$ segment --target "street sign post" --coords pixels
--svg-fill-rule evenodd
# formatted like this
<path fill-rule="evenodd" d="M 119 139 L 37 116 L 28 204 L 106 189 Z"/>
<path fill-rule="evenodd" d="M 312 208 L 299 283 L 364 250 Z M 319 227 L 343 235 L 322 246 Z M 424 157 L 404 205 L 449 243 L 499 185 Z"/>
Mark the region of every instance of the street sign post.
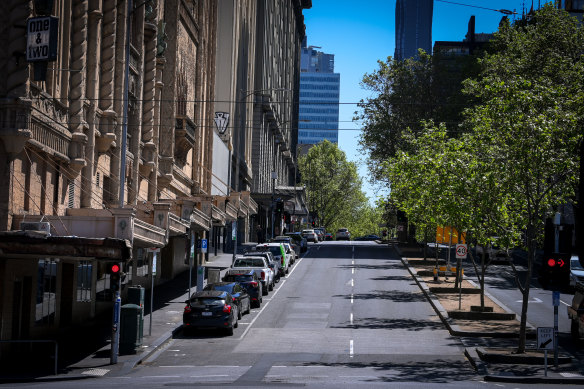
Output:
<path fill-rule="evenodd" d="M 553 350 L 555 345 L 554 338 L 554 327 L 537 327 L 537 346 L 540 350 L 544 349 L 544 375 L 547 376 L 547 354 L 548 350 Z"/>
<path fill-rule="evenodd" d="M 206 239 L 201 239 L 201 253 L 207 253 L 208 245 L 208 240 Z"/>

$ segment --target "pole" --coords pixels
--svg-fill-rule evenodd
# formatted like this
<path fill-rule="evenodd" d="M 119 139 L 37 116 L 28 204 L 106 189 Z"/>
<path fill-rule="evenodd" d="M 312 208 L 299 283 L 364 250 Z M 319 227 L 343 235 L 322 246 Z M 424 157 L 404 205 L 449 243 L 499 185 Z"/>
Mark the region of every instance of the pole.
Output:
<path fill-rule="evenodd" d="M 559 349 L 558 340 L 558 312 L 560 296 L 560 292 L 554 290 L 553 294 L 554 316 L 554 329 L 553 333 L 554 349 L 554 367 L 558 370 L 558 353 Z"/>
<path fill-rule="evenodd" d="M 110 364 L 117 364 L 118 359 L 119 345 L 119 325 L 121 306 L 121 299 L 118 286 L 118 289 L 115 294 L 114 309 L 113 313 L 112 326 L 112 340 L 111 345 Z"/>
<path fill-rule="evenodd" d="M 193 258 L 194 257 L 195 247 L 194 248 L 195 242 L 194 231 L 191 231 L 190 243 L 189 262 L 189 275 L 188 294 L 188 298 L 189 300 L 191 296 L 192 278 Z"/>
<path fill-rule="evenodd" d="M 154 297 L 153 299 L 154 291 L 154 280 L 156 272 L 155 268 L 156 264 L 157 252 L 153 252 L 152 256 L 151 265 L 151 281 L 150 302 L 149 323 L 149 336 L 153 335 L 152 334 L 152 325 L 153 307 Z"/>

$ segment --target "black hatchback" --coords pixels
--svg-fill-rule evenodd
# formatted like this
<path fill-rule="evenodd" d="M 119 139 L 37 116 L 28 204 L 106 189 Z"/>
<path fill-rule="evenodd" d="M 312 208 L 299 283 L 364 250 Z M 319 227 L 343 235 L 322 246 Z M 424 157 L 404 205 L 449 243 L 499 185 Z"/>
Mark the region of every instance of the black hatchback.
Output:
<path fill-rule="evenodd" d="M 228 335 L 233 335 L 233 331 L 238 325 L 238 307 L 230 293 L 224 291 L 212 290 L 206 290 L 193 293 L 191 297 L 186 303 L 183 314 L 183 327 L 185 332 L 195 328 L 217 328 L 225 330 Z"/>
<path fill-rule="evenodd" d="M 234 302 L 238 308 L 238 319 L 241 319 L 243 313 L 250 313 L 251 304 L 251 300 L 250 296 L 245 288 L 238 282 L 218 282 L 206 285 L 203 290 L 207 290 L 224 291 L 229 293 L 232 297 Z"/>

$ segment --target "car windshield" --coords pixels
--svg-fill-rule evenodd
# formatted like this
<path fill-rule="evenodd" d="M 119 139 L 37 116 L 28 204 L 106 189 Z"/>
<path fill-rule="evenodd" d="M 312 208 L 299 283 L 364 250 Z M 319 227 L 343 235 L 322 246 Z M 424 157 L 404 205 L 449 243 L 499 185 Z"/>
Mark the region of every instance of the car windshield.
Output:
<path fill-rule="evenodd" d="M 192 298 L 190 301 L 190 305 L 194 307 L 199 306 L 205 306 L 209 305 L 216 306 L 220 306 L 225 305 L 225 300 L 220 298 L 217 298 L 208 297 L 204 298 Z"/>
<path fill-rule="evenodd" d="M 210 286 L 209 290 L 224 291 L 231 293 L 232 293 L 234 286 L 234 284 L 226 284 L 224 285 L 214 285 Z"/>
<path fill-rule="evenodd" d="M 584 270 L 584 266 L 583 268 L 578 258 L 579 257 L 572 257 L 570 263 L 570 265 L 571 269 L 576 270 Z"/>
<path fill-rule="evenodd" d="M 275 256 L 282 256 L 281 251 L 279 246 L 270 246 L 263 248 L 265 249 L 268 251 L 269 251 Z"/>
<path fill-rule="evenodd" d="M 233 267 L 263 267 L 264 265 L 263 259 L 259 258 L 253 258 L 248 257 L 244 258 L 240 258 L 236 259 L 233 265 Z"/>

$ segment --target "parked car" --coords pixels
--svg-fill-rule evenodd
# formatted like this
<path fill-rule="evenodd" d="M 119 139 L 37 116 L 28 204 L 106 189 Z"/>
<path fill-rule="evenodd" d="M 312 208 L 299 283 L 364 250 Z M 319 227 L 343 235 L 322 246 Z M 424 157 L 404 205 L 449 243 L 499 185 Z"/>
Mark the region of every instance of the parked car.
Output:
<path fill-rule="evenodd" d="M 242 271 L 238 270 L 227 270 L 227 271 L 223 278 L 223 282 L 236 282 L 240 284 L 246 291 L 250 298 L 250 306 L 260 307 L 262 302 L 262 285 L 258 278 L 256 273 L 252 270 L 246 270 Z"/>
<path fill-rule="evenodd" d="M 327 232 L 326 234 L 325 232 L 325 241 L 333 241 L 334 239 L 333 235 L 332 234 Z"/>
<path fill-rule="evenodd" d="M 196 328 L 216 328 L 224 330 L 229 335 L 233 335 L 233 330 L 238 327 L 238 307 L 230 293 L 225 291 L 213 290 L 206 290 L 193 293 L 190 299 L 186 300 L 183 315 L 183 327 L 186 332 Z"/>
<path fill-rule="evenodd" d="M 318 236 L 314 230 L 312 229 L 306 229 L 302 231 L 302 236 L 304 237 L 310 242 L 318 243 Z"/>
<path fill-rule="evenodd" d="M 298 257 L 298 255 L 300 252 L 300 248 L 293 239 L 289 236 L 277 236 L 271 241 L 276 242 L 285 243 L 289 244 L 294 252 L 294 254 L 291 259 L 291 264 L 293 264 Z"/>
<path fill-rule="evenodd" d="M 282 243 L 272 242 L 274 243 L 269 243 L 259 244 L 255 247 L 257 251 L 266 250 L 271 252 L 274 256 L 277 261 L 280 261 L 281 266 L 280 271 L 280 275 L 283 276 L 289 273 L 289 269 L 290 265 L 288 257 L 286 254 L 284 247 Z"/>
<path fill-rule="evenodd" d="M 584 336 L 584 320 L 582 319 L 584 315 L 584 283 L 578 282 L 575 287 L 574 297 L 573 297 L 571 305 L 567 307 L 568 316 L 571 321 L 571 335 L 575 341 L 580 341 Z"/>
<path fill-rule="evenodd" d="M 336 235 L 336 240 L 350 240 L 350 233 L 347 228 L 341 228 L 337 230 Z"/>
<path fill-rule="evenodd" d="M 253 251 L 249 251 L 243 254 L 243 256 L 264 256 L 268 262 L 269 267 L 271 268 L 274 274 L 274 282 L 277 283 L 279 282 L 281 276 L 280 274 L 281 262 L 278 258 L 278 261 L 271 252 L 266 250 L 255 250 L 255 246 Z"/>
<path fill-rule="evenodd" d="M 225 282 L 212 283 L 205 286 L 203 290 L 212 290 L 225 291 L 230 293 L 234 301 L 238 308 L 238 319 L 241 319 L 242 315 L 250 312 L 251 304 L 251 299 L 247 291 L 242 285 L 236 282 L 223 281 Z"/>
<path fill-rule="evenodd" d="M 580 263 L 578 256 L 572 256 L 570 260 L 570 287 L 575 287 L 577 283 L 582 283 L 584 286 L 584 267 Z"/>
<path fill-rule="evenodd" d="M 265 257 L 261 256 L 237 256 L 234 261 L 231 267 L 232 269 L 241 270 L 254 270 L 262 284 L 262 289 L 263 295 L 267 295 L 269 290 L 273 290 L 274 282 L 274 274 Z"/>
<path fill-rule="evenodd" d="M 356 241 L 370 241 L 379 240 L 381 239 L 379 236 L 372 234 L 368 235 L 366 235 L 359 237 L 353 239 Z"/>
<path fill-rule="evenodd" d="M 300 249 L 300 253 L 303 253 L 307 251 L 307 242 L 306 238 L 302 236 L 300 232 L 294 232 L 292 233 L 287 233 L 286 236 L 289 236 L 299 245 Z"/>
<path fill-rule="evenodd" d="M 316 229 L 315 227 L 314 232 L 315 232 L 317 236 L 319 241 L 323 241 L 324 239 L 324 234 L 320 229 Z"/>
<path fill-rule="evenodd" d="M 285 253 L 290 264 L 291 266 L 295 261 L 296 253 L 290 244 L 285 242 L 281 242 L 284 246 Z"/>
<path fill-rule="evenodd" d="M 486 248 L 480 245 L 476 245 L 476 254 L 478 258 L 481 258 L 484 251 L 486 254 L 486 259 L 497 260 L 509 260 L 510 258 L 507 248 L 502 248 L 495 244 L 490 244 Z"/>

